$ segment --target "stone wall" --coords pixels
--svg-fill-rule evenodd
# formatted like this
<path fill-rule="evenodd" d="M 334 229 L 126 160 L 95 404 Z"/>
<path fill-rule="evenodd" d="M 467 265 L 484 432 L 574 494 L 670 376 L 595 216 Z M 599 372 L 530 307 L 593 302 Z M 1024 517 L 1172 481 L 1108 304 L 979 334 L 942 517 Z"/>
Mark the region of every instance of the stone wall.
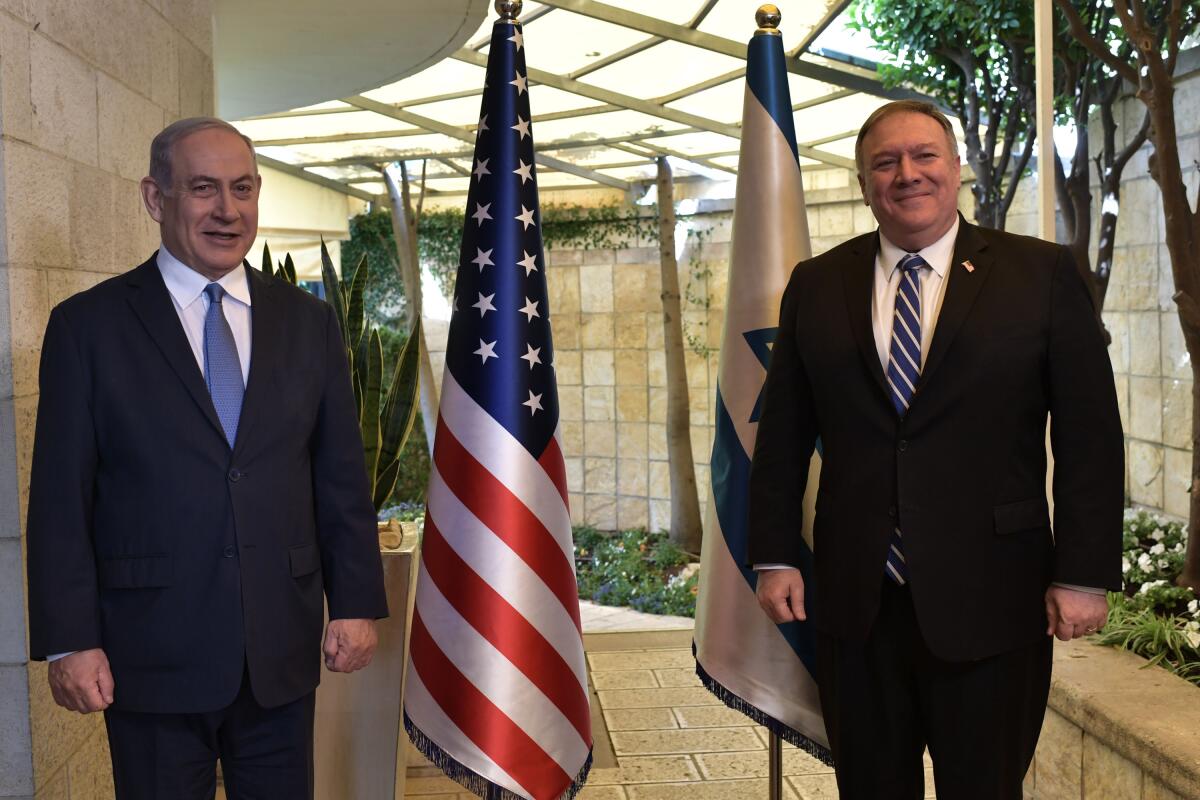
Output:
<path fill-rule="evenodd" d="M 49 697 L 44 664 L 27 664 L 22 537 L 37 396 L 37 371 L 41 339 L 50 309 L 62 299 L 143 261 L 159 243 L 157 229 L 141 207 L 137 182 L 146 173 L 149 139 L 168 122 L 180 117 L 212 113 L 212 0 L 0 0 L 0 533 L 0 797 L 41 797 L 76 800 L 113 796 L 101 716 L 82 717 L 57 708 Z"/>
<path fill-rule="evenodd" d="M 1165 238 L 1161 194 L 1149 174 L 1148 159 L 1153 147 L 1146 143 L 1124 170 L 1111 278 L 1104 309 L 1104 320 L 1113 340 L 1110 348 L 1127 444 L 1127 497 L 1134 503 L 1160 509 L 1174 516 L 1188 516 L 1192 439 L 1191 368 L 1172 296 L 1175 288 Z M 1175 102 L 1180 157 L 1184 168 L 1184 180 L 1194 204 L 1200 179 L 1200 49 L 1181 55 Z M 1119 133 L 1137 129 L 1145 109 L 1140 101 L 1131 97 L 1122 100 L 1117 117 Z M 1097 192 L 1094 199 L 1097 209 L 1101 201 Z M 1094 135 L 1099 136 L 1099 125 L 1093 127 Z"/>
<path fill-rule="evenodd" d="M 1143 658 L 1081 639 L 1069 643 L 1055 642 L 1053 679 L 1046 716 L 1033 763 L 1025 779 L 1025 796 L 1031 800 L 1177 800 L 1200 797 L 1200 744 L 1194 734 L 1200 724 L 1200 689 L 1158 667 L 1147 667 Z"/>

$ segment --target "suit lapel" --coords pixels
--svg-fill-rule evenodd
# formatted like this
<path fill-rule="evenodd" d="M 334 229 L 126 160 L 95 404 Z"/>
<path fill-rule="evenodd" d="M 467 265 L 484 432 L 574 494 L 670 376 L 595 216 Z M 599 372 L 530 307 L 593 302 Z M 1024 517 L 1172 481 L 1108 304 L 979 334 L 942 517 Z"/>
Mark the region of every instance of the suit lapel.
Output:
<path fill-rule="evenodd" d="M 876 256 L 878 249 L 878 233 L 874 236 L 863 237 L 862 242 L 854 251 L 854 260 L 843 270 L 844 292 L 851 327 L 866 368 L 885 396 L 889 395 L 879 359 L 874 336 L 871 314 Z"/>
<path fill-rule="evenodd" d="M 164 356 L 169 366 L 179 378 L 203 415 L 224 439 L 224 434 L 202 374 L 156 262 L 156 256 L 152 256 L 148 261 L 128 274 L 126 283 L 132 290 L 128 301 L 152 340 Z"/>
<path fill-rule="evenodd" d="M 960 218 L 960 228 L 956 239 L 953 258 L 946 274 L 948 283 L 930 347 L 917 386 L 918 391 L 928 382 L 941 363 L 965 320 L 990 272 L 993 260 L 985 251 L 986 242 L 975 227 Z M 974 269 L 969 270 L 963 265 L 969 262 Z"/>
<path fill-rule="evenodd" d="M 257 269 L 246 267 L 251 297 L 251 357 L 249 373 L 238 426 L 238 435 L 234 446 L 235 455 L 245 451 L 246 442 L 254 436 L 263 410 L 271 407 L 280 398 L 271 396 L 273 380 L 280 356 L 279 343 L 284 330 L 273 279 L 267 277 Z"/>

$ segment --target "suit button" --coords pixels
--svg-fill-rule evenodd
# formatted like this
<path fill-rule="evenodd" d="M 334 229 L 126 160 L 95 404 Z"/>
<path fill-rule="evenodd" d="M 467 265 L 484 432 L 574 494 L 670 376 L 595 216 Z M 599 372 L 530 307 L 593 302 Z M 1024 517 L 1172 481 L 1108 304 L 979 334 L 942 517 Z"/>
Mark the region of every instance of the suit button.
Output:
<path fill-rule="evenodd" d="M 897 509 L 895 505 L 889 506 L 888 510 L 888 514 L 892 519 L 896 518 L 897 514 Z"/>
<path fill-rule="evenodd" d="M 907 440 L 901 439 L 897 444 L 897 449 L 900 453 L 906 451 L 908 444 Z"/>
<path fill-rule="evenodd" d="M 228 545 L 223 549 L 222 553 L 225 558 L 233 558 L 235 554 L 235 549 L 232 545 Z"/>
<path fill-rule="evenodd" d="M 237 481 L 244 475 L 241 471 L 235 468 L 229 470 L 228 475 L 228 479 L 233 482 Z"/>

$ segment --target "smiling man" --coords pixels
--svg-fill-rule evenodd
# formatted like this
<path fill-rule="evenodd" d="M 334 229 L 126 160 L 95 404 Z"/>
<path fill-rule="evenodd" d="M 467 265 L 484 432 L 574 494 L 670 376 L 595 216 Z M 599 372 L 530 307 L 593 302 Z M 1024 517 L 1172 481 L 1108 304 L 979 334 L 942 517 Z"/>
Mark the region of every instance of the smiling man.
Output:
<path fill-rule="evenodd" d="M 879 228 L 796 267 L 784 295 L 752 465 L 749 560 L 758 571 L 758 601 L 776 623 L 809 618 L 819 634 L 816 672 L 842 800 L 925 797 L 922 751 L 929 747 L 939 800 L 1019 799 L 1041 727 L 1050 679 L 1053 634 L 1064 641 L 1096 631 L 1106 621 L 1105 589 L 1120 590 L 1123 442 L 1110 363 L 1086 288 L 1066 247 L 969 225 L 956 211 L 961 169 L 951 123 L 929 104 L 907 101 L 883 105 L 861 126 L 856 149 L 860 188 Z M 802 504 L 811 455 L 819 437 L 823 453 L 814 524 L 815 580 L 805 587 L 799 573 Z M 1046 419 L 1054 455 L 1053 528 L 1046 496 Z"/>
<path fill-rule="evenodd" d="M 150 175 L 140 184 L 146 209 L 160 227 L 162 246 L 145 264 L 61 302 L 51 313 L 43 346 L 27 530 L 31 658 L 50 660 L 48 684 L 58 705 L 82 713 L 105 711 L 118 800 L 212 798 L 219 758 L 228 798 L 312 797 L 312 713 L 323 651 L 326 668 L 348 673 L 368 665 L 376 643 L 374 620 L 387 614 L 377 540 L 345 351 L 331 306 L 242 264 L 256 236 L 260 182 L 252 143 L 225 121 L 192 117 L 167 126 L 151 144 Z M 323 603 L 331 620 L 322 636 Z"/>

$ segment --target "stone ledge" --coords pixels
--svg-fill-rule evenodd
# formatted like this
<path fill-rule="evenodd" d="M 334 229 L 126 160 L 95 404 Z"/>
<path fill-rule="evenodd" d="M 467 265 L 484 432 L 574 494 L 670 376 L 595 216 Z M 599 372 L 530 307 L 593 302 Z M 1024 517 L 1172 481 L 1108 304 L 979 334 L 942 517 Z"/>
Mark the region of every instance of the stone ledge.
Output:
<path fill-rule="evenodd" d="M 1200 797 L 1200 743 L 1195 734 L 1200 728 L 1200 689 L 1158 667 L 1146 667 L 1146 661 L 1131 653 L 1081 640 L 1069 643 L 1055 642 L 1054 669 L 1049 706 L 1065 718 L 1137 765 L 1143 772 L 1185 797 Z"/>

